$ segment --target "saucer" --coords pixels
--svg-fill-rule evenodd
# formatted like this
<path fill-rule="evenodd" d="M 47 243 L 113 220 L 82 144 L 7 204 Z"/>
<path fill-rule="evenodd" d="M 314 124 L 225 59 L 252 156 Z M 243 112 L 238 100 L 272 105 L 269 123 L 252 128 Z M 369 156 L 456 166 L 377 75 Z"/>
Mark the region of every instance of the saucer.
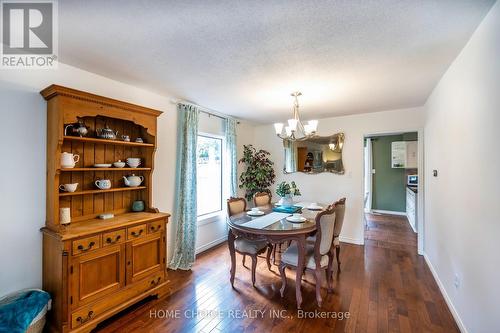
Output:
<path fill-rule="evenodd" d="M 111 167 L 112 164 L 94 164 L 94 167 L 99 168 L 107 168 Z"/>
<path fill-rule="evenodd" d="M 261 216 L 265 214 L 265 212 L 264 211 L 260 211 L 256 212 L 249 211 L 248 210 L 247 215 L 252 216 Z"/>
<path fill-rule="evenodd" d="M 306 218 L 302 216 L 298 218 L 296 218 L 292 216 L 288 216 L 287 218 L 286 216 L 286 220 L 293 223 L 302 223 L 306 221 L 307 220 Z"/>
<path fill-rule="evenodd" d="M 317 205 L 318 206 L 314 206 L 310 205 L 311 206 L 305 207 L 309 210 L 322 210 L 323 208 L 324 207 Z"/>

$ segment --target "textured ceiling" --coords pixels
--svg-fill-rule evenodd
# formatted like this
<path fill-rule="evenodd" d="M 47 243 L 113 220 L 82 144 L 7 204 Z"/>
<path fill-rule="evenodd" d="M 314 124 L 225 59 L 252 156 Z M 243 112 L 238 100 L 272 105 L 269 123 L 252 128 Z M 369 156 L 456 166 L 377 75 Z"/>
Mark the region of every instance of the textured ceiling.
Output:
<path fill-rule="evenodd" d="M 301 1 L 234 1 L 99 1 L 59 0 L 60 61 L 74 66 L 163 94 L 173 95 L 231 115 L 260 122 L 270 122 L 290 118 L 292 99 L 289 95 L 294 90 L 302 90 L 301 111 L 303 119 L 368 112 L 422 105 L 441 77 L 492 5 L 494 0 L 431 0 Z"/>

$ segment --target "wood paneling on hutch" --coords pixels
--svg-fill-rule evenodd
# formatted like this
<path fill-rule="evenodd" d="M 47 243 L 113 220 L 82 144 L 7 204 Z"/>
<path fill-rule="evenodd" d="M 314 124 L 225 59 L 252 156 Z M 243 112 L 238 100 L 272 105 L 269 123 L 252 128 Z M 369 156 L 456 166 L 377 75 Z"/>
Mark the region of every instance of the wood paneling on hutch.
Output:
<path fill-rule="evenodd" d="M 169 291 L 166 270 L 166 233 L 169 214 L 160 212 L 152 206 L 152 176 L 156 146 L 157 122 L 160 111 L 52 84 L 40 92 L 47 101 L 47 205 L 46 225 L 43 229 L 43 288 L 51 294 L 53 307 L 49 314 L 48 330 L 55 332 L 89 332 L 100 322 L 138 301 L 150 295 L 162 296 Z M 93 164 L 112 163 L 118 160 L 124 161 L 129 157 L 141 158 L 141 165 L 136 168 L 94 168 Z M 65 135 L 65 127 L 80 120 L 84 122 L 89 131 L 85 137 Z M 65 169 L 60 167 L 60 157 L 62 152 L 78 154 L 80 158 L 73 169 Z M 96 130 L 107 126 L 119 133 L 117 140 L 97 139 Z M 144 181 L 139 187 L 126 187 L 122 177 L 131 174 L 144 176 Z M 59 209 L 65 207 L 71 210 L 71 224 L 62 226 L 59 222 Z M 98 179 L 111 179 L 112 187 L 107 190 L 98 189 L 93 182 Z M 69 183 L 79 183 L 76 192 L 60 192 L 59 185 Z M 135 200 L 143 200 L 146 208 L 144 212 L 132 212 L 131 207 Z M 103 220 L 97 217 L 103 213 L 114 213 L 114 218 Z M 122 135 L 128 135 L 132 141 L 126 142 L 120 139 Z M 139 137 L 143 139 L 143 143 L 133 142 Z"/>

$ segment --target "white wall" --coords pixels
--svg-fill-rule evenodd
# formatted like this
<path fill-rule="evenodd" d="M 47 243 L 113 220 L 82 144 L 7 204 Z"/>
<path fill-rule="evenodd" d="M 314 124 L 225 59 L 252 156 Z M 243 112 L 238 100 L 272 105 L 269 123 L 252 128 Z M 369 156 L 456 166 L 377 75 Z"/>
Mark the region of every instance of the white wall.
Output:
<path fill-rule="evenodd" d="M 3 168 L 0 174 L 0 260 L 0 295 L 22 288 L 33 287 L 41 287 L 41 259 L 42 251 L 40 227 L 44 226 L 45 214 L 46 118 L 46 102 L 38 92 L 50 84 L 57 84 L 157 109 L 164 112 L 158 120 L 158 146 L 155 163 L 153 199 L 154 206 L 165 212 L 172 212 L 174 195 L 177 118 L 175 105 L 171 104 L 169 95 L 162 96 L 60 63 L 58 70 L 36 70 L 30 71 L 4 70 L 0 71 L 0 114 L 2 118 L 0 125 L 0 155 Z M 237 127 L 238 143 L 241 147 L 243 142 L 252 141 L 253 131 L 250 125 L 243 123 Z M 168 256 L 172 254 L 174 234 L 173 224 L 170 222 L 168 230 Z"/>
<path fill-rule="evenodd" d="M 500 3 L 497 2 L 475 32 L 468 43 L 443 77 L 426 103 L 425 150 L 426 193 L 425 202 L 425 253 L 446 295 L 461 319 L 461 326 L 469 332 L 498 332 L 500 325 L 499 307 L 500 291 L 498 284 L 500 280 L 499 256 L 500 250 L 500 176 L 500 131 Z M 457 290 L 454 286 L 455 273 L 460 278 L 460 286 Z M 431 177 L 434 169 L 439 171 L 438 177 Z"/>
<path fill-rule="evenodd" d="M 280 139 L 276 136 L 272 124 L 255 127 L 255 142 L 256 148 L 261 148 L 271 152 L 271 157 L 275 164 L 275 169 L 277 177 L 276 184 L 284 180 L 289 181 L 295 180 L 303 195 L 299 200 L 313 201 L 326 203 L 330 203 L 344 196 L 347 198 L 347 208 L 341 238 L 344 241 L 360 244 L 364 243 L 363 234 L 363 169 L 363 151 L 363 135 L 387 132 L 394 132 L 413 131 L 424 126 L 424 112 L 422 108 L 412 108 L 349 116 L 328 118 L 319 120 L 318 135 L 328 135 L 340 132 L 345 132 L 345 142 L 343 150 L 343 161 L 346 172 L 343 176 L 327 173 L 313 175 L 298 173 L 283 175 L 283 147 Z M 277 196 L 273 187 L 273 196 Z"/>

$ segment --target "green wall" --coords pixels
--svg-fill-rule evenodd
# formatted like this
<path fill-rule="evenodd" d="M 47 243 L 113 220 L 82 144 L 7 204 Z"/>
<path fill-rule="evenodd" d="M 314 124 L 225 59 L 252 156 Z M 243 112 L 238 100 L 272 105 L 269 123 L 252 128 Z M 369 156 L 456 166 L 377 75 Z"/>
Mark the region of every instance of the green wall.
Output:
<path fill-rule="evenodd" d="M 406 210 L 406 169 L 395 169 L 391 168 L 391 143 L 395 141 L 412 141 L 417 140 L 417 133 L 406 133 L 401 135 L 380 136 L 372 138 L 373 167 L 376 171 L 373 177 L 372 209 L 405 212 Z"/>

